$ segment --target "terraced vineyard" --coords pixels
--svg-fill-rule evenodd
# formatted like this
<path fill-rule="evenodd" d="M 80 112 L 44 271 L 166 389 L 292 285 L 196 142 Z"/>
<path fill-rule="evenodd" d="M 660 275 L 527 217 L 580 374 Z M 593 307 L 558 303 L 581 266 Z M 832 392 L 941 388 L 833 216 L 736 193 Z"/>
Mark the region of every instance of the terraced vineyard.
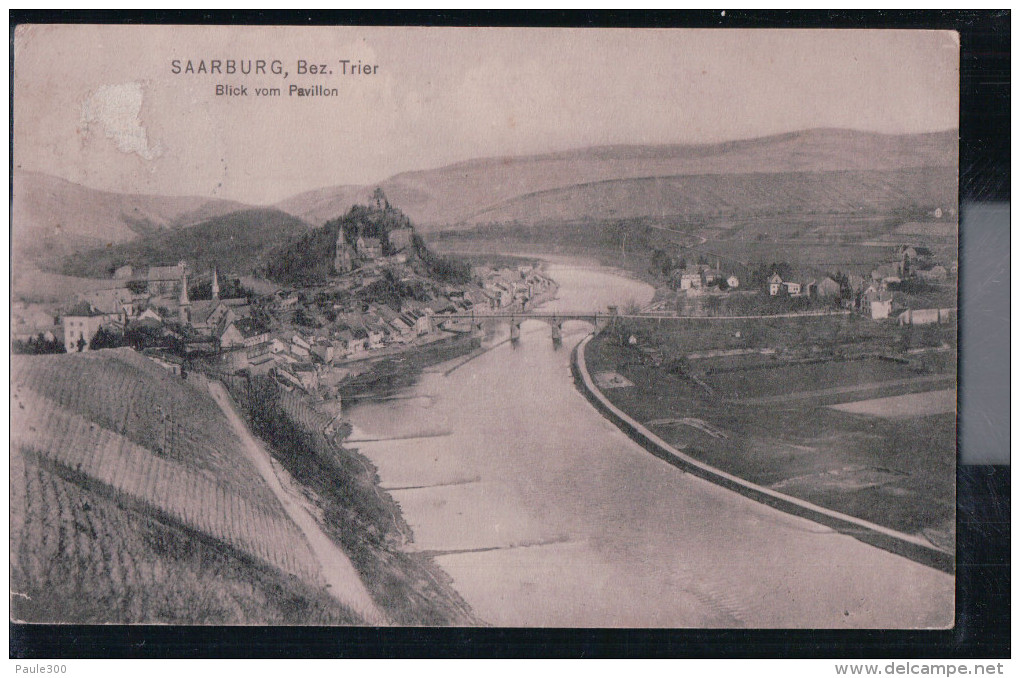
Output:
<path fill-rule="evenodd" d="M 318 563 L 301 533 L 237 448 L 238 443 L 209 396 L 145 364 L 148 360 L 125 351 L 104 351 L 93 354 L 31 358 L 16 357 L 12 364 L 11 487 L 12 615 L 25 621 L 244 623 L 351 623 L 359 620 L 327 594 Z M 209 423 L 207 431 L 198 429 L 194 420 L 181 423 L 180 443 L 165 447 L 138 444 L 152 433 L 138 414 L 156 402 L 171 403 Z"/>
<path fill-rule="evenodd" d="M 273 501 L 273 496 L 244 457 L 238 442 L 224 422 L 218 408 L 205 389 L 174 376 L 129 348 L 72 355 L 54 355 L 12 361 L 11 371 L 12 393 L 26 387 L 98 425 L 170 460 L 183 464 L 206 478 L 219 482 L 261 504 Z"/>

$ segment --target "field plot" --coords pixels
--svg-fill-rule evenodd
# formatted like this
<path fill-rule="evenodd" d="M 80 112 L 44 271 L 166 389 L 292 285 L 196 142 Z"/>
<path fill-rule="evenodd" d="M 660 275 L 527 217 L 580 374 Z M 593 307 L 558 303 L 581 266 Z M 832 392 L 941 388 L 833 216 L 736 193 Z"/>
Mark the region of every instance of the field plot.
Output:
<path fill-rule="evenodd" d="M 740 370 L 709 375 L 708 382 L 722 395 L 737 404 L 749 406 L 809 407 L 855 401 L 874 395 L 908 394 L 955 383 L 955 374 L 919 374 L 916 369 L 906 364 L 877 359 L 861 359 L 849 361 L 828 361 Z M 945 411 L 935 409 L 926 413 L 935 414 Z M 917 415 L 925 414 L 923 410 L 918 410 Z"/>
<path fill-rule="evenodd" d="M 742 398 L 781 396 L 803 391 L 810 391 L 853 384 L 879 384 L 884 381 L 908 378 L 918 375 L 907 366 L 896 362 L 872 359 L 849 361 L 830 361 L 773 367 L 765 365 L 760 368 L 712 374 L 710 378 L 712 386 L 727 396 L 735 399 Z"/>
<path fill-rule="evenodd" d="M 937 391 L 932 391 L 860 401 L 831 406 L 835 409 L 852 414 L 860 414 L 888 418 L 927 416 L 955 412 L 957 403 L 957 392 L 954 388 Z"/>
<path fill-rule="evenodd" d="M 187 463 L 179 450 L 139 445 L 133 438 L 144 437 L 145 427 L 134 422 L 128 402 L 96 393 L 77 401 L 60 391 L 61 384 L 75 394 L 82 381 L 67 376 L 92 375 L 91 385 L 117 383 L 143 402 L 157 392 L 187 411 L 200 411 L 209 397 L 177 380 L 161 381 L 162 369 L 150 373 L 123 351 L 101 351 L 94 354 L 15 359 L 12 371 L 11 542 L 14 616 L 27 621 L 241 623 L 353 623 L 358 618 L 327 595 L 319 565 L 303 536 L 243 456 L 232 458 L 238 444 L 214 404 L 202 414 L 214 428 L 204 440 L 197 430 L 187 444 Z M 35 391 L 41 383 L 60 400 Z M 118 412 L 117 401 L 128 406 Z"/>
<path fill-rule="evenodd" d="M 929 369 L 913 363 L 865 357 L 852 360 L 819 359 L 784 362 L 762 354 L 692 360 L 687 363 L 697 380 L 656 365 L 645 353 L 615 341 L 607 332 L 591 342 L 586 356 L 592 372 L 615 371 L 634 384 L 633 388 L 604 390 L 608 399 L 674 446 L 719 469 L 813 503 L 909 533 L 920 534 L 940 547 L 954 542 L 955 462 L 955 387 L 952 356 Z M 648 333 L 641 336 L 664 356 L 704 349 L 711 338 L 733 337 L 715 327 L 707 328 L 703 337 L 692 324 L 681 331 Z M 769 341 L 783 341 L 793 337 L 831 337 L 841 321 L 827 318 L 828 330 L 822 322 L 781 327 L 770 320 L 756 331 Z M 881 334 L 868 338 L 871 322 L 848 338 L 861 340 L 864 349 L 881 340 Z M 860 400 L 858 408 L 830 406 Z M 903 416 L 869 416 L 879 412 Z M 734 348 L 723 340 L 721 349 Z"/>

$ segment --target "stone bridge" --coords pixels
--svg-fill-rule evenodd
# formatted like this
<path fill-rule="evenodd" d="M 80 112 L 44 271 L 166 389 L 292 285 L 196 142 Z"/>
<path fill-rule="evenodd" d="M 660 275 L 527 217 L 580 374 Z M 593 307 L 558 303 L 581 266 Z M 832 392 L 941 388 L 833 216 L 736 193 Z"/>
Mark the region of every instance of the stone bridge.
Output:
<path fill-rule="evenodd" d="M 781 318 L 795 318 L 825 316 L 841 316 L 850 315 L 851 311 L 838 309 L 777 314 L 690 316 L 654 313 L 620 314 L 616 306 L 611 306 L 605 311 L 570 310 L 566 311 L 498 311 L 446 313 L 434 317 L 434 322 L 441 323 L 448 320 L 461 321 L 466 320 L 471 322 L 472 331 L 480 331 L 482 321 L 493 320 L 510 323 L 511 339 L 516 341 L 520 336 L 520 325 L 525 320 L 538 320 L 548 323 L 552 329 L 552 336 L 554 343 L 562 338 L 562 326 L 565 321 L 578 320 L 592 323 L 596 330 L 602 329 L 615 319 L 638 319 L 662 321 L 721 321 L 741 319 L 770 320 Z"/>
<path fill-rule="evenodd" d="M 520 327 L 522 322 L 526 320 L 537 320 L 545 322 L 551 326 L 552 336 L 554 342 L 562 340 L 562 327 L 564 322 L 572 320 L 579 320 L 591 323 L 598 329 L 605 326 L 615 317 L 620 317 L 614 307 L 610 307 L 607 311 L 527 311 L 523 312 L 497 311 L 450 313 L 435 316 L 435 321 L 440 322 L 449 320 L 460 321 L 466 320 L 471 322 L 472 330 L 476 331 L 481 329 L 481 322 L 489 320 L 494 320 L 510 324 L 511 340 L 518 340 L 520 336 Z"/>

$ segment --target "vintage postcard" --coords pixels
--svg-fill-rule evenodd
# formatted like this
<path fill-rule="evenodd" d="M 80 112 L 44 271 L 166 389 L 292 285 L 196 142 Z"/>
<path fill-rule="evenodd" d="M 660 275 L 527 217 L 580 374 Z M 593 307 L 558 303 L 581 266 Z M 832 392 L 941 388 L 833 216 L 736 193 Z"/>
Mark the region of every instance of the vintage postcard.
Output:
<path fill-rule="evenodd" d="M 954 621 L 958 213 L 959 36 L 947 31 L 19 25 L 14 33 L 10 501 L 10 593 L 12 622 L 143 624 L 745 628 L 949 628 Z"/>

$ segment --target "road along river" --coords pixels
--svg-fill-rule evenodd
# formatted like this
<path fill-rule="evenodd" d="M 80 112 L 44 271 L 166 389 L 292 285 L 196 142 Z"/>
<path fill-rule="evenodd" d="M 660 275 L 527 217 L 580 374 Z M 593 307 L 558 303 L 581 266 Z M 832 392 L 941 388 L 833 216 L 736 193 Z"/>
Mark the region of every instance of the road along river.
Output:
<path fill-rule="evenodd" d="M 432 552 L 477 615 L 499 626 L 907 628 L 949 627 L 953 621 L 954 577 L 878 549 L 804 519 L 791 516 L 687 474 L 652 456 L 602 417 L 575 388 L 569 366 L 571 349 L 592 329 L 589 323 L 566 322 L 562 346 L 554 348 L 548 323 L 526 321 L 517 346 L 504 342 L 471 361 L 456 360 L 429 371 L 397 401 L 358 404 L 348 413 L 353 422 L 359 449 L 372 459 L 415 533 L 412 548 Z M 653 293 L 649 286 L 595 267 L 556 263 L 548 271 L 560 285 L 559 296 L 542 310 L 605 309 L 609 304 L 646 303 Z"/>

